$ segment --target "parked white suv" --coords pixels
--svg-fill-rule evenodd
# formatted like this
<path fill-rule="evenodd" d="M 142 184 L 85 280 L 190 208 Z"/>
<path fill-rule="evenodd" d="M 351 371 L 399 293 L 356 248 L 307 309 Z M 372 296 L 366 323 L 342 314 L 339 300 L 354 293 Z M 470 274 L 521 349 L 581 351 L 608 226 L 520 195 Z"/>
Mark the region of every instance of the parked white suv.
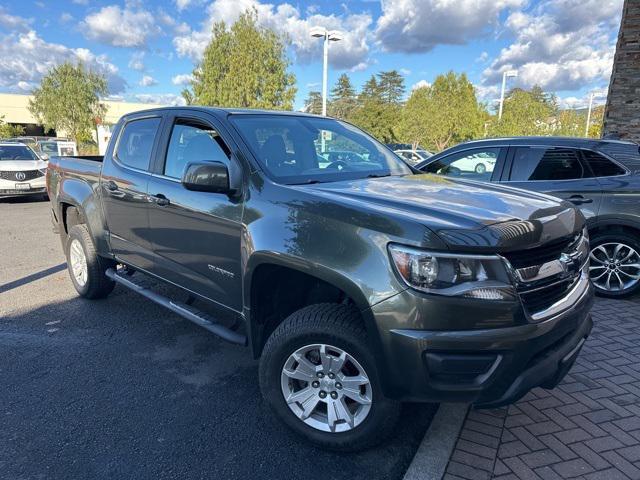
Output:
<path fill-rule="evenodd" d="M 0 142 L 0 197 L 14 196 L 19 195 L 37 195 L 46 194 L 45 175 L 47 166 L 47 162 L 43 161 L 31 148 L 21 143 Z"/>

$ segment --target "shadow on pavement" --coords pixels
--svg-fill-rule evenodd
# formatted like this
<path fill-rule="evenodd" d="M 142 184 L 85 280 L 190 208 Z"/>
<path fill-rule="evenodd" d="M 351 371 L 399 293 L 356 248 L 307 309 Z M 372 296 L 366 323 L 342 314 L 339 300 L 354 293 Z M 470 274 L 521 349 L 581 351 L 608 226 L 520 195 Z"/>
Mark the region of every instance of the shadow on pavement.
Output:
<path fill-rule="evenodd" d="M 39 272 L 34 273 L 25 277 L 0 285 L 0 294 L 29 283 L 59 272 L 66 269 L 66 263 L 62 263 L 53 267 L 48 268 Z"/>
<path fill-rule="evenodd" d="M 117 288 L 107 300 L 91 301 L 77 298 L 11 314 L 2 318 L 0 332 L 0 386 L 3 426 L 0 430 L 0 478 L 150 478 L 290 479 L 311 478 L 334 479 L 401 479 L 435 413 L 436 405 L 407 404 L 394 437 L 380 447 L 357 454 L 344 454 L 321 451 L 301 440 L 275 419 L 262 401 L 258 385 L 257 365 L 246 348 L 231 345 L 126 290 Z"/>

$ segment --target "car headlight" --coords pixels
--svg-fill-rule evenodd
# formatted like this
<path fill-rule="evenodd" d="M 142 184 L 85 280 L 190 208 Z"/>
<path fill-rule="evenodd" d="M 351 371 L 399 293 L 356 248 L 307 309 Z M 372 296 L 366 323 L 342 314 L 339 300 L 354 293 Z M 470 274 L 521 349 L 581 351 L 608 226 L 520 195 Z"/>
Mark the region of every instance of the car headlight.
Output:
<path fill-rule="evenodd" d="M 396 244 L 390 244 L 388 248 L 396 270 L 405 283 L 410 287 L 417 290 L 429 293 L 451 296 L 459 296 L 489 300 L 514 300 L 516 295 L 504 262 L 500 257 L 488 255 L 467 255 L 451 254 L 440 252 L 431 252 Z"/>

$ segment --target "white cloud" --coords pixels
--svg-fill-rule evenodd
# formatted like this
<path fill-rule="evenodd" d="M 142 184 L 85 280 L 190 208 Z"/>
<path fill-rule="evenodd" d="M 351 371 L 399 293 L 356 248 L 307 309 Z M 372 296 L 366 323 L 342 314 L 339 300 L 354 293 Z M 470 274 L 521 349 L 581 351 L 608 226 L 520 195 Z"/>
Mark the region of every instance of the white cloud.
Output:
<path fill-rule="evenodd" d="M 506 10 L 518 8 L 525 4 L 525 0 L 384 0 L 382 4 L 382 15 L 378 18 L 375 34 L 377 40 L 385 51 L 416 53 L 429 51 L 439 44 L 447 44 L 458 45 L 465 44 L 468 40 L 486 35 L 498 24 L 500 14 Z"/>
<path fill-rule="evenodd" d="M 174 0 L 174 2 L 178 11 L 181 11 L 195 5 L 201 4 L 205 1 L 203 0 Z"/>
<path fill-rule="evenodd" d="M 156 85 L 158 84 L 157 80 L 152 77 L 153 76 L 147 75 L 143 75 L 143 76 L 139 82 L 139 85 L 145 87 Z"/>
<path fill-rule="evenodd" d="M 343 69 L 366 66 L 368 62 L 369 50 L 369 28 L 373 21 L 369 14 L 323 15 L 314 13 L 304 17 L 299 9 L 288 3 L 284 3 L 277 5 L 262 3 L 256 0 L 214 0 L 207 8 L 207 17 L 199 29 L 175 36 L 173 43 L 179 56 L 188 57 L 195 61 L 200 60 L 211 37 L 211 30 L 214 22 L 223 20 L 230 25 L 248 8 L 255 8 L 258 13 L 258 20 L 260 24 L 287 35 L 291 42 L 297 62 L 302 64 L 321 59 L 322 51 L 322 41 L 308 35 L 312 26 L 322 26 L 331 30 L 339 30 L 343 35 L 343 41 L 331 43 L 329 59 L 333 67 Z"/>
<path fill-rule="evenodd" d="M 415 83 L 411 86 L 411 91 L 413 91 L 420 88 L 430 87 L 431 85 L 431 83 L 426 80 L 422 79 Z"/>
<path fill-rule="evenodd" d="M 150 37 L 157 35 L 160 31 L 152 14 L 144 9 L 134 9 L 128 5 L 123 9 L 116 5 L 112 5 L 101 8 L 98 12 L 87 15 L 82 25 L 82 30 L 86 38 L 117 47 L 144 47 Z"/>
<path fill-rule="evenodd" d="M 489 56 L 488 52 L 484 51 L 474 60 L 477 62 L 482 63 L 486 62 L 489 58 Z"/>
<path fill-rule="evenodd" d="M 487 86 L 483 85 L 474 85 L 475 92 L 477 97 L 479 101 L 486 102 L 491 105 L 495 102 L 498 97 L 500 93 L 500 88 L 496 85 Z"/>
<path fill-rule="evenodd" d="M 528 88 L 536 84 L 547 90 L 574 90 L 591 84 L 600 85 L 609 82 L 615 47 L 615 40 L 621 12 L 622 0 L 548 0 L 538 5 L 531 13 L 515 12 L 507 18 L 506 27 L 516 38 L 510 46 L 503 48 L 499 55 L 483 73 L 483 84 L 490 85 L 499 83 L 505 70 L 517 69 L 519 73 L 518 79 L 513 83 Z"/>
<path fill-rule="evenodd" d="M 25 32 L 30 30 L 30 25 L 34 21 L 31 19 L 27 19 L 23 17 L 12 15 L 8 13 L 5 7 L 0 6 L 0 26 L 6 29 L 11 32 Z"/>
<path fill-rule="evenodd" d="M 65 23 L 67 23 L 73 20 L 74 18 L 70 13 L 66 12 L 65 12 L 60 15 L 60 22 Z"/>
<path fill-rule="evenodd" d="M 135 94 L 134 97 L 136 101 L 143 103 L 157 104 L 161 105 L 182 106 L 186 105 L 186 102 L 182 96 L 174 94 Z"/>
<path fill-rule="evenodd" d="M 139 51 L 132 53 L 130 60 L 128 63 L 128 67 L 134 70 L 138 71 L 142 71 L 146 68 L 144 62 L 145 52 L 143 51 Z"/>
<path fill-rule="evenodd" d="M 194 78 L 192 74 L 179 74 L 172 77 L 172 83 L 175 85 L 186 85 L 190 84 L 193 80 L 193 78 Z"/>
<path fill-rule="evenodd" d="M 126 82 L 119 74 L 117 67 L 108 61 L 108 56 L 94 54 L 89 49 L 79 48 L 73 49 L 60 44 L 47 42 L 38 36 L 35 31 L 31 30 L 25 33 L 17 33 L 0 36 L 0 87 L 13 91 L 24 90 L 27 85 L 31 86 L 29 90 L 39 83 L 42 77 L 52 68 L 67 61 L 76 62 L 81 62 L 90 69 L 102 74 L 107 78 L 109 89 L 113 94 L 125 90 Z"/>
<path fill-rule="evenodd" d="M 80 5 L 88 5 L 89 1 L 87 0 L 72 0 L 72 3 Z"/>
<path fill-rule="evenodd" d="M 560 108 L 567 109 L 579 109 L 588 107 L 591 93 L 589 92 L 580 97 L 573 96 L 563 97 L 558 98 L 558 101 Z M 593 106 L 603 105 L 606 101 L 607 91 L 594 91 Z"/>
<path fill-rule="evenodd" d="M 409 69 L 405 68 L 400 68 L 399 71 L 402 75 L 407 76 L 411 74 L 413 72 Z"/>

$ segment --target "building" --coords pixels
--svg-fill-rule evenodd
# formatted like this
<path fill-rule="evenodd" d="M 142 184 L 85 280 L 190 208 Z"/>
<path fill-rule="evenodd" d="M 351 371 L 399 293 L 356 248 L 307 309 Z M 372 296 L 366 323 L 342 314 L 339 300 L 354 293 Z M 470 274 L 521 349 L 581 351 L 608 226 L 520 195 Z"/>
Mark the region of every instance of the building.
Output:
<path fill-rule="evenodd" d="M 45 135 L 44 128 L 39 124 L 28 109 L 29 100 L 33 97 L 28 95 L 0 93 L 0 116 L 4 122 L 15 125 L 19 125 L 25 128 L 25 135 Z M 133 112 L 157 107 L 166 106 L 146 103 L 134 103 L 104 100 L 103 102 L 107 108 L 107 112 L 102 123 L 107 127 L 116 123 L 122 115 Z M 64 136 L 66 132 L 46 132 L 53 136 L 57 135 Z"/>
<path fill-rule="evenodd" d="M 617 44 L 604 119 L 603 135 L 615 136 L 633 141 L 640 142 L 640 2 L 636 0 L 625 0 L 623 8 L 622 20 Z"/>

